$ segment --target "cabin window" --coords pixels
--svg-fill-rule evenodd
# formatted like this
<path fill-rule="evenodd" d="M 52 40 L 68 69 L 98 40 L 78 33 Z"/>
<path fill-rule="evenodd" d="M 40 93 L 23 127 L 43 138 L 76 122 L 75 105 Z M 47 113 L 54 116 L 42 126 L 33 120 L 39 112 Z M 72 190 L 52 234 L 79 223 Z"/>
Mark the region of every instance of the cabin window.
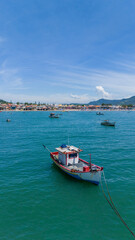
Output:
<path fill-rule="evenodd" d="M 69 158 L 76 158 L 77 157 L 77 153 L 71 153 L 73 154 L 69 154 Z"/>

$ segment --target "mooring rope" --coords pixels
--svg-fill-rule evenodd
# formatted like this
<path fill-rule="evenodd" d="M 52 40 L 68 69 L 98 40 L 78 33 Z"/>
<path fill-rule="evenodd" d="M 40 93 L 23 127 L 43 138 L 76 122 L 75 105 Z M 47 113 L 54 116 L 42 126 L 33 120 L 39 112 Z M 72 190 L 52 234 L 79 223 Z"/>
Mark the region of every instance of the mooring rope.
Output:
<path fill-rule="evenodd" d="M 129 231 L 135 239 L 135 235 L 132 231 L 128 226 L 121 216 L 117 209 L 116 208 L 114 204 L 110 194 L 109 191 L 107 183 L 105 177 L 104 172 L 103 170 L 103 174 L 105 183 L 107 190 L 108 195 L 110 199 L 110 201 L 108 198 L 105 193 L 105 192 L 103 188 L 102 179 L 101 177 L 101 185 L 102 191 L 104 195 L 104 196 L 111 207 L 114 211 L 116 215 L 120 218 L 121 221 Z"/>

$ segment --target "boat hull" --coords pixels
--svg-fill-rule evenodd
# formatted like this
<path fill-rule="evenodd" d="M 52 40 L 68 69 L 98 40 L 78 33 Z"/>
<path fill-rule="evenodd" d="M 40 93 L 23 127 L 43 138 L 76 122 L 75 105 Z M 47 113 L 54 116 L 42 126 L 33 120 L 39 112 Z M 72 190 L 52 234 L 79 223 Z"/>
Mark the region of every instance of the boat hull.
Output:
<path fill-rule="evenodd" d="M 67 171 L 67 174 L 79 180 L 82 180 L 90 182 L 97 185 L 100 183 L 101 177 L 101 172 L 91 173 L 90 172 L 86 173 L 79 173 L 81 174 L 77 173 L 73 175 L 72 173 L 68 173 Z"/>
<path fill-rule="evenodd" d="M 113 126 L 114 128 L 115 124 L 116 123 L 106 123 L 102 122 L 101 125 L 108 126 Z"/>
<path fill-rule="evenodd" d="M 99 169 L 101 170 L 95 171 L 84 172 L 80 171 L 74 171 L 74 172 L 71 170 L 70 170 L 59 163 L 55 158 L 52 153 L 50 155 L 53 161 L 57 167 L 58 167 L 64 172 L 74 178 L 76 178 L 76 179 L 85 181 L 90 182 L 97 185 L 100 183 L 101 177 L 101 173 L 103 168 Z"/>

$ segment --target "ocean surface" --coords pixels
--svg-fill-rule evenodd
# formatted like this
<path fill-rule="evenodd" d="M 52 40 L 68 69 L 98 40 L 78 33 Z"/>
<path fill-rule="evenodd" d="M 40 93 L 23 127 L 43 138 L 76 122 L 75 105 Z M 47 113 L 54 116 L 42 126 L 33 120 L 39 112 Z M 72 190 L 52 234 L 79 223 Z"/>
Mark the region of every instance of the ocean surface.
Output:
<path fill-rule="evenodd" d="M 59 119 L 49 119 L 49 112 L 0 112 L 0 240 L 124 240 L 133 239 L 131 234 L 120 221 L 108 204 L 102 192 L 101 185 L 97 186 L 90 183 L 79 181 L 63 173 L 53 164 L 48 151 L 43 148 L 42 144 L 46 145 L 51 151 L 55 151 L 55 147 L 68 143 L 84 149 L 80 156 L 84 159 L 89 161 L 89 152 L 92 156 L 92 162 L 100 166 L 103 166 L 105 175 L 111 196 L 119 212 L 130 228 L 135 234 L 135 112 L 120 111 L 106 111 L 104 116 L 99 116 L 94 112 L 81 111 L 83 112 L 63 112 Z M 112 121 L 116 121 L 116 127 L 105 127 L 100 124 L 103 119 L 108 119 Z M 5 122 L 9 118 L 12 122 Z"/>

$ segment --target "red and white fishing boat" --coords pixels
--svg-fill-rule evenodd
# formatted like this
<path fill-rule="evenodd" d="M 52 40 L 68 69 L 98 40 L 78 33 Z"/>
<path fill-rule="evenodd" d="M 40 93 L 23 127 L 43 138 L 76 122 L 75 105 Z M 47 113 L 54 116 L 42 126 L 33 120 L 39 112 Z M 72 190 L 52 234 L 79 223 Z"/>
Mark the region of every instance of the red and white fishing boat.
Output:
<path fill-rule="evenodd" d="M 79 159 L 79 154 L 82 150 L 76 147 L 72 146 L 64 145 L 64 144 L 59 147 L 55 149 L 58 151 L 54 152 L 50 152 L 50 155 L 53 161 L 62 171 L 75 178 L 79 180 L 83 180 L 88 181 L 97 185 L 99 184 L 101 177 L 101 172 L 103 171 L 103 167 L 100 167 L 94 164 L 88 162 L 80 158 Z"/>

